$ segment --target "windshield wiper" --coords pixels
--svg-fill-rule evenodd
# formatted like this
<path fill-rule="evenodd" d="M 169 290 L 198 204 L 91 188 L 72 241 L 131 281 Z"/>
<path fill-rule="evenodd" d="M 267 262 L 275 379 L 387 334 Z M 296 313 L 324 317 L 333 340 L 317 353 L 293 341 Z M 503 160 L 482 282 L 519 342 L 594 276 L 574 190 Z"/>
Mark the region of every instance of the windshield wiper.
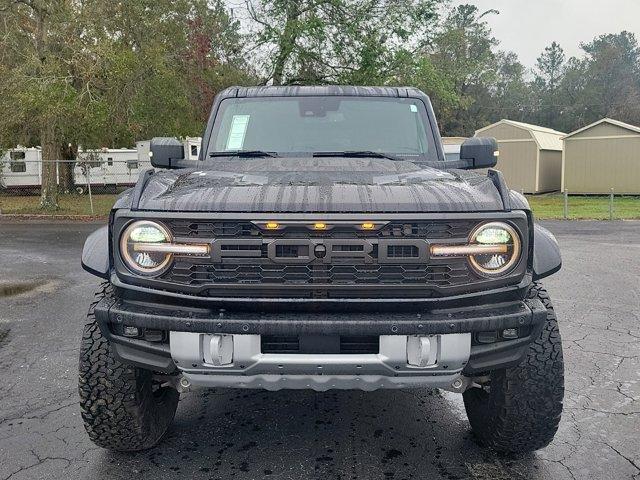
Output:
<path fill-rule="evenodd" d="M 361 150 L 363 151 L 319 151 L 313 153 L 313 157 L 335 157 L 358 158 L 382 158 L 399 161 L 401 161 L 404 159 L 388 154 L 380 153 L 380 152 Z"/>
<path fill-rule="evenodd" d="M 257 158 L 264 157 L 278 157 L 277 152 L 272 152 L 257 150 L 235 150 L 231 151 L 227 151 L 209 152 L 208 157 L 224 157 L 226 156 L 231 157 Z"/>

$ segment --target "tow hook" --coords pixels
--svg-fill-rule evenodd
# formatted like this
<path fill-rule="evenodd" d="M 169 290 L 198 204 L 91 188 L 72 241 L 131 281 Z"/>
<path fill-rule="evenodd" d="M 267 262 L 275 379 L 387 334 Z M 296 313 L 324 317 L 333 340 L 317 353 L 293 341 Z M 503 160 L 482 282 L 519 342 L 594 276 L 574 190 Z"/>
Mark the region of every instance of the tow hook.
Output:
<path fill-rule="evenodd" d="M 186 377 L 182 376 L 179 381 L 177 390 L 181 393 L 187 392 L 190 388 L 191 385 L 189 381 Z"/>
<path fill-rule="evenodd" d="M 462 376 L 453 380 L 450 385 L 446 390 L 453 391 L 451 392 L 461 393 L 465 391 L 469 386 L 471 384 L 471 380 L 466 377 Z"/>
<path fill-rule="evenodd" d="M 154 375 L 153 380 L 158 383 L 159 383 L 161 387 L 169 387 L 174 389 L 181 393 L 187 392 L 190 388 L 191 384 L 187 378 L 181 375 Z"/>

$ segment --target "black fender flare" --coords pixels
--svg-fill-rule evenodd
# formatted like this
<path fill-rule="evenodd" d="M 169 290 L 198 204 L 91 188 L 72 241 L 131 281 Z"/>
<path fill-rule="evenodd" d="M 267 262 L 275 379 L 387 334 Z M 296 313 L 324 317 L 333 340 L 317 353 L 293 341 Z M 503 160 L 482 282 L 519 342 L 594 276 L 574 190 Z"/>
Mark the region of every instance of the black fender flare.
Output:
<path fill-rule="evenodd" d="M 533 281 L 547 277 L 561 269 L 562 262 L 559 245 L 555 237 L 550 231 L 543 227 L 536 224 L 534 227 L 534 239 L 533 243 L 534 247 L 533 256 Z"/>
<path fill-rule="evenodd" d="M 101 278 L 108 279 L 109 277 L 110 266 L 109 243 L 109 226 L 103 226 L 89 235 L 85 241 L 82 253 L 81 262 L 83 269 L 92 274 Z"/>

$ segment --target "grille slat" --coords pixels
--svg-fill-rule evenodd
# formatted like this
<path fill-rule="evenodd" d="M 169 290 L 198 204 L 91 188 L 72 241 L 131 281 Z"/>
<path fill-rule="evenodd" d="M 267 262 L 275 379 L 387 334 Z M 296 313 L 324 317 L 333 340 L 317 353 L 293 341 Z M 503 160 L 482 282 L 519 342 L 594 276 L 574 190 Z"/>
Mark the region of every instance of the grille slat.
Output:
<path fill-rule="evenodd" d="M 190 264 L 178 261 L 166 276 L 166 280 L 173 283 L 198 286 L 221 284 L 250 283 L 266 284 L 271 283 L 282 285 L 307 283 L 321 285 L 397 284 L 433 286 L 444 286 L 465 284 L 472 281 L 470 269 L 463 259 L 452 259 L 448 265 L 395 265 L 391 264 L 365 265 L 282 265 L 263 263 L 256 263 L 252 265 L 233 263 L 199 264 Z"/>
<path fill-rule="evenodd" d="M 271 336 L 261 335 L 261 349 L 262 353 L 298 353 L 300 348 L 299 337 L 295 336 Z"/>
<path fill-rule="evenodd" d="M 340 336 L 340 352 L 343 353 L 360 354 L 375 353 L 375 354 L 379 353 L 379 336 Z"/>
<path fill-rule="evenodd" d="M 323 354 L 378 354 L 380 350 L 379 336 L 341 336 L 337 337 L 325 336 L 295 336 L 261 335 L 261 352 L 267 354 L 302 354 L 306 353 Z M 335 338 L 335 342 L 330 340 Z"/>

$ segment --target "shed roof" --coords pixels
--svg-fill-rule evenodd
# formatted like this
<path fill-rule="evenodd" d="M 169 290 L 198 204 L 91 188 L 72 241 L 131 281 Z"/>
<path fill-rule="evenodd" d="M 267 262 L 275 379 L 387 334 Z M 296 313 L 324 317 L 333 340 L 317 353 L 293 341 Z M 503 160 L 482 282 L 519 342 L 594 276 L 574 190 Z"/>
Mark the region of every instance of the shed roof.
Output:
<path fill-rule="evenodd" d="M 561 138 L 565 139 L 577 134 L 585 131 L 603 123 L 608 123 L 636 133 L 640 133 L 640 127 L 629 124 L 616 120 L 609 118 L 604 118 L 600 120 L 581 128 L 566 135 Z"/>
<path fill-rule="evenodd" d="M 563 147 L 562 140 L 566 133 L 540 126 L 531 124 L 504 119 L 500 120 L 500 121 L 482 128 L 476 131 L 476 135 L 497 125 L 502 124 L 506 124 L 528 131 L 536 142 L 539 149 L 546 150 L 551 150 L 562 151 Z"/>

